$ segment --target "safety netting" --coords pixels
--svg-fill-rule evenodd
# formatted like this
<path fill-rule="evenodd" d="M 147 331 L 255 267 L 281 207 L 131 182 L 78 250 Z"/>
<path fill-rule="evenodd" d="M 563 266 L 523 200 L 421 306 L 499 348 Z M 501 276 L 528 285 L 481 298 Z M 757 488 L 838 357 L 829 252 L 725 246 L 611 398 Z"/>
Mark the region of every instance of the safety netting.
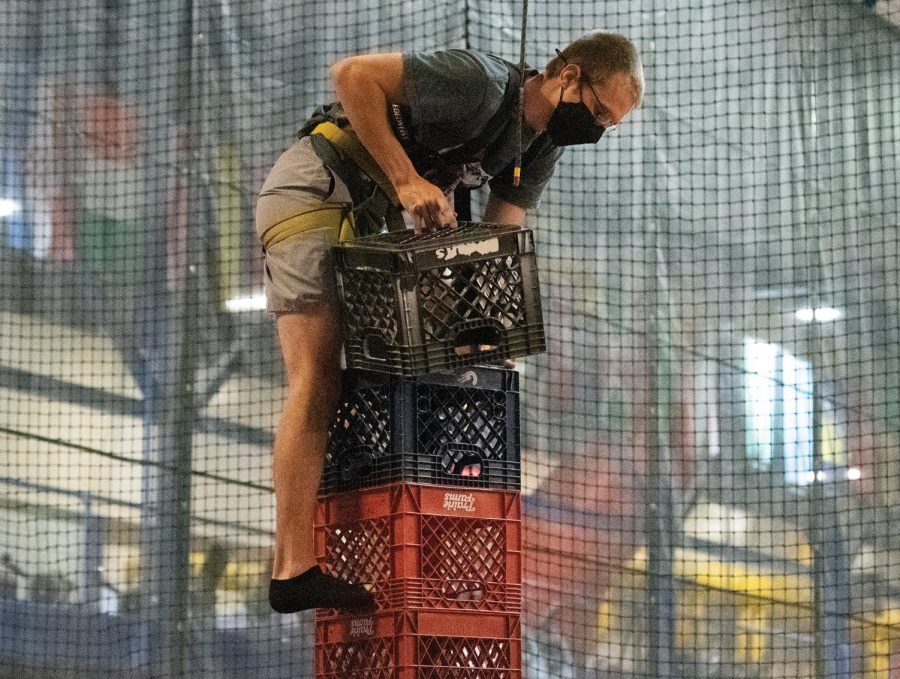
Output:
<path fill-rule="evenodd" d="M 521 675 L 530 679 L 619 678 L 894 677 L 900 658 L 900 308 L 898 226 L 900 132 L 900 11 L 894 1 L 529 2 L 525 57 L 538 70 L 573 39 L 600 28 L 632 38 L 644 60 L 647 88 L 643 105 L 599 144 L 567 151 L 528 226 L 534 230 L 548 351 L 518 361 L 521 428 Z M 283 368 L 272 320 L 260 306 L 264 265 L 252 223 L 256 196 L 266 174 L 315 105 L 334 100 L 327 69 L 339 58 L 359 53 L 474 48 L 517 62 L 523 3 L 506 0 L 359 0 L 326 4 L 290 0 L 5 0 L 0 12 L 0 677 L 315 677 L 314 623 L 311 614 L 277 615 L 266 604 L 274 517 L 270 451 L 284 390 Z M 520 676 L 476 658 L 427 676 L 476 678 Z M 476 221 L 486 196 L 472 195 Z"/>

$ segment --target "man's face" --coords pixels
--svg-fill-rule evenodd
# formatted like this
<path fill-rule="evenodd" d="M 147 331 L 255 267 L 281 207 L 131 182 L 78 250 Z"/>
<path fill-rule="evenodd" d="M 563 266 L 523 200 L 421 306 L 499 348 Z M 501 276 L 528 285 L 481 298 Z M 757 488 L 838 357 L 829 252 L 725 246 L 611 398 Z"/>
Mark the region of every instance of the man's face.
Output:
<path fill-rule="evenodd" d="M 560 76 L 563 87 L 562 101 L 571 102 L 583 101 L 593 114 L 597 125 L 608 128 L 618 125 L 633 108 L 635 103 L 630 78 L 623 73 L 615 73 L 602 85 L 591 83 L 581 76 L 580 69 L 572 69 L 573 73 L 566 72 L 568 66 Z"/>

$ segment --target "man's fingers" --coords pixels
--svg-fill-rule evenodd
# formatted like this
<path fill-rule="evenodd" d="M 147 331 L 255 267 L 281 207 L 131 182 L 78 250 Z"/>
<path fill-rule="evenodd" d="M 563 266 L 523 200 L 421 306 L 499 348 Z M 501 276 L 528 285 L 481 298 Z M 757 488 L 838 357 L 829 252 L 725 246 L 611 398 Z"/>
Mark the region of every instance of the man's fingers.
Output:
<path fill-rule="evenodd" d="M 434 202 L 432 203 L 427 203 L 422 206 L 421 213 L 425 233 L 432 233 L 444 227 L 444 218 L 442 215 L 441 206 Z"/>
<path fill-rule="evenodd" d="M 421 205 L 416 205 L 409 210 L 409 214 L 412 216 L 414 230 L 416 234 L 428 233 L 428 215 L 423 206 Z"/>
<path fill-rule="evenodd" d="M 426 215 L 425 222 L 428 233 L 432 233 L 439 228 L 439 223 L 435 215 L 434 207 L 429 205 L 430 206 L 426 206 Z"/>
<path fill-rule="evenodd" d="M 444 199 L 435 205 L 435 224 L 437 229 L 453 228 L 457 226 L 456 216 L 454 211 L 450 207 L 448 202 Z"/>
<path fill-rule="evenodd" d="M 452 228 L 457 226 L 456 216 L 443 194 L 439 194 L 423 201 L 412 205 L 409 210 L 413 223 L 414 230 L 417 234 L 430 233 L 447 228 Z"/>
<path fill-rule="evenodd" d="M 446 195 L 436 186 L 423 179 L 419 178 L 397 188 L 401 203 L 407 210 L 413 222 L 414 231 L 418 234 L 425 233 L 432 233 L 441 229 L 457 227 L 456 215 Z"/>
<path fill-rule="evenodd" d="M 414 232 L 419 235 L 427 232 L 426 216 L 419 208 L 410 212 L 413 222 Z"/>

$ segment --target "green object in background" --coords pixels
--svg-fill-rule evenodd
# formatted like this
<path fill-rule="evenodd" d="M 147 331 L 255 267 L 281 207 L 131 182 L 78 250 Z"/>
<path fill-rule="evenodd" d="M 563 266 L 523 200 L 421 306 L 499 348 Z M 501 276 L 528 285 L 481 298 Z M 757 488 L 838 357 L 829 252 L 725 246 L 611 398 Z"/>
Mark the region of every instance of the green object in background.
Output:
<path fill-rule="evenodd" d="M 132 283 L 140 280 L 146 260 L 145 249 L 145 235 L 134 221 L 123 219 L 114 219 L 102 214 L 90 211 L 81 212 L 78 221 L 78 256 L 86 271 L 112 283 Z"/>
<path fill-rule="evenodd" d="M 238 149 L 232 145 L 224 144 L 216 150 L 215 169 L 217 174 L 215 212 L 218 235 L 219 304 L 223 306 L 225 301 L 236 295 L 240 287 L 241 245 L 241 211 L 242 207 L 241 180 L 241 163 Z"/>

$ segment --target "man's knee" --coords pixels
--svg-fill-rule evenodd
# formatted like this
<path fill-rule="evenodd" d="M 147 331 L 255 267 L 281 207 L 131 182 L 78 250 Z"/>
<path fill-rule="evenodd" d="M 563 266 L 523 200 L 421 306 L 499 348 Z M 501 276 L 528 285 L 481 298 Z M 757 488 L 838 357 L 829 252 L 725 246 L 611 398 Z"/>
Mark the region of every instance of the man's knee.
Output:
<path fill-rule="evenodd" d="M 325 373 L 324 377 L 330 377 L 333 372 L 339 372 L 340 353 L 342 342 L 339 316 L 327 310 L 320 310 L 316 313 L 298 314 L 285 314 L 278 317 L 278 327 L 279 339 L 290 383 L 308 378 L 311 373 Z"/>
<path fill-rule="evenodd" d="M 291 381 L 285 410 L 290 411 L 289 416 L 296 418 L 302 427 L 310 431 L 327 431 L 334 419 L 341 386 L 340 369 L 333 372 L 319 371 Z"/>

